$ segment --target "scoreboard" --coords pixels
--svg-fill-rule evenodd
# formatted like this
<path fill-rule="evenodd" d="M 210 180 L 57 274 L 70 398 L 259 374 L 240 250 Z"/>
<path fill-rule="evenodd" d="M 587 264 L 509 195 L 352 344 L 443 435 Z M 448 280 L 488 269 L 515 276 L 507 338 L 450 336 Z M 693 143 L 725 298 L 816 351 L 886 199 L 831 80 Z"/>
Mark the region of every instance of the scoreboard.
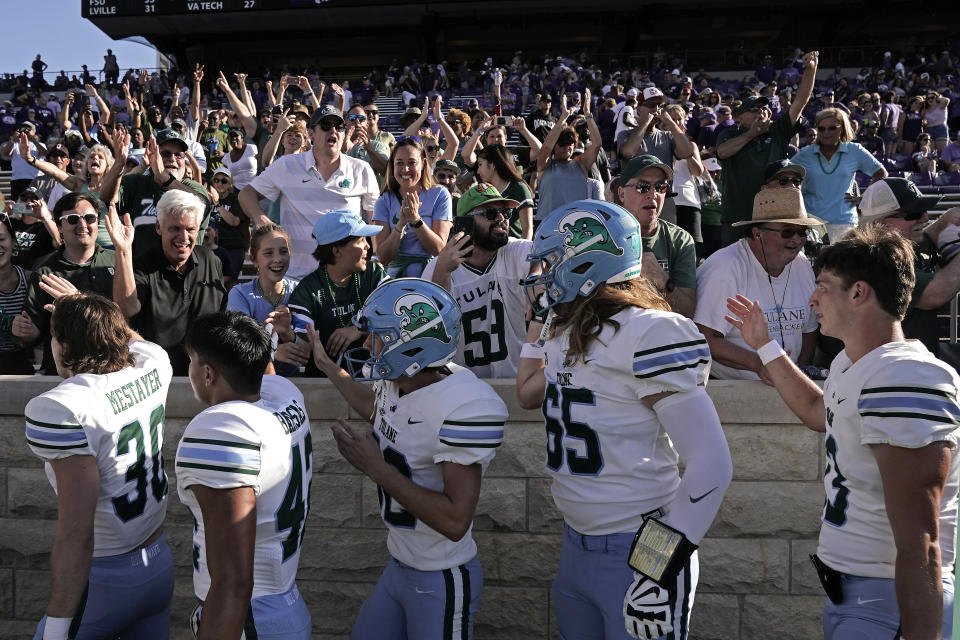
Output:
<path fill-rule="evenodd" d="M 82 17 L 87 18 L 122 17 L 133 17 L 163 15 L 215 14 L 226 13 L 334 7 L 346 7 L 362 5 L 390 5 L 403 4 L 405 0 L 82 0 Z M 435 4 L 438 0 L 430 0 Z"/>
<path fill-rule="evenodd" d="M 332 4 L 348 4 L 342 0 L 127 0 L 82 0 L 82 18 L 109 17 L 129 17 L 159 15 L 174 15 L 237 12 L 264 10 L 321 7 Z"/>

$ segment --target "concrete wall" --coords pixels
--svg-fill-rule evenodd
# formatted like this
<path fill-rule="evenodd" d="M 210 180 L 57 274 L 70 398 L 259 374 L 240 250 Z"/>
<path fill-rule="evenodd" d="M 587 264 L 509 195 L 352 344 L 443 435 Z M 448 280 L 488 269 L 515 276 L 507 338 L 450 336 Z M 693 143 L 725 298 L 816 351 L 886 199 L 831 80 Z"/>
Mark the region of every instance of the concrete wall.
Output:
<path fill-rule="evenodd" d="M 702 640 L 806 639 L 820 636 L 821 592 L 807 556 L 815 550 L 823 492 L 820 479 L 824 463 L 820 436 L 800 426 L 773 390 L 759 383 L 713 382 L 708 389 L 718 409 L 733 456 L 734 480 L 721 510 L 701 549 L 701 578 L 692 619 L 692 637 Z M 475 629 L 478 640 L 556 638 L 550 591 L 560 546 L 561 521 L 553 504 L 544 470 L 544 430 L 539 411 L 524 411 L 517 406 L 511 380 L 493 383 L 509 406 L 511 417 L 504 442 L 485 477 L 474 527 L 485 576 L 485 593 Z M 313 614 L 314 639 L 346 638 L 360 604 L 371 590 L 386 560 L 385 532 L 379 517 L 375 486 L 339 457 L 328 428 L 333 418 L 350 415 L 345 403 L 326 381 L 301 381 L 312 421 L 315 468 L 311 509 L 297 582 Z M 0 378 L 0 638 L 31 637 L 49 594 L 49 553 L 55 533 L 56 503 L 40 463 L 25 446 L 22 410 L 29 399 L 56 384 L 57 378 Z M 177 443 L 188 420 L 200 409 L 185 378 L 177 378 L 168 397 L 164 454 L 171 487 L 166 529 L 174 554 L 178 574 L 173 605 L 173 638 L 192 638 L 185 619 L 193 606 L 189 513 L 177 500 L 173 462 Z"/>

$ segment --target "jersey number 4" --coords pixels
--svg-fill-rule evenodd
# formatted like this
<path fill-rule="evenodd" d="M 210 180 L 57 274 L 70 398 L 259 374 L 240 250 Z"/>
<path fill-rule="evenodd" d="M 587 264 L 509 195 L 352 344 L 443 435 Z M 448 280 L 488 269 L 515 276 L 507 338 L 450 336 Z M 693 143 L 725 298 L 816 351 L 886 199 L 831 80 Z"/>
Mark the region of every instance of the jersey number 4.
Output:
<path fill-rule="evenodd" d="M 562 387 L 550 382 L 546 388 L 542 409 L 547 435 L 547 467 L 555 472 L 564 465 L 564 457 L 571 475 L 597 475 L 604 466 L 599 439 L 596 432 L 586 424 L 571 419 L 571 404 L 592 406 L 596 404 L 594 394 L 590 389 Z M 565 437 L 582 441 L 582 455 L 577 449 L 564 446 Z M 560 407 L 559 419 L 551 415 L 550 410 Z"/>
<path fill-rule="evenodd" d="M 300 444 L 295 444 L 291 450 L 291 470 L 290 479 L 281 503 L 275 514 L 275 523 L 278 531 L 290 530 L 289 534 L 282 544 L 284 562 L 296 553 L 302 543 L 305 531 L 304 521 L 308 515 L 310 503 L 310 493 L 312 485 L 312 436 L 308 433 L 304 440 L 302 454 Z"/>
<path fill-rule="evenodd" d="M 139 419 L 125 425 L 118 435 L 117 456 L 129 454 L 131 441 L 135 442 L 136 462 L 128 467 L 125 476 L 126 481 L 136 481 L 136 497 L 131 500 L 129 492 L 111 499 L 117 516 L 123 521 L 127 522 L 139 516 L 144 512 L 148 500 L 147 489 L 148 480 L 147 461 L 144 439 L 144 431 Z M 161 447 L 165 410 L 163 405 L 159 405 L 151 411 L 149 419 L 149 435 L 151 447 L 149 482 L 152 495 L 157 502 L 161 502 L 167 492 L 168 482 L 164 471 Z"/>
<path fill-rule="evenodd" d="M 486 324 L 488 315 L 487 307 L 481 307 L 465 312 L 462 318 L 464 330 L 464 362 L 466 367 L 482 366 L 507 359 L 504 311 L 502 302 L 496 299 L 491 301 L 492 313 L 494 317 L 489 324 L 489 332 L 482 329 L 474 330 L 472 324 L 476 320 Z M 497 343 L 496 350 L 493 350 L 493 340 Z M 478 349 L 472 346 L 479 342 Z"/>

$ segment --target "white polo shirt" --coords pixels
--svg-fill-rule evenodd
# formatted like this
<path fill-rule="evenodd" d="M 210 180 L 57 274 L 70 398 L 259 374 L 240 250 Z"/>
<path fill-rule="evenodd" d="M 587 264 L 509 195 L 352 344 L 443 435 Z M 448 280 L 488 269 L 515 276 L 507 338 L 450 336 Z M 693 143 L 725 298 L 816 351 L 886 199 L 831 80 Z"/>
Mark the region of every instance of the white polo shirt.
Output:
<path fill-rule="evenodd" d="M 367 162 L 340 154 L 339 167 L 326 182 L 318 170 L 312 150 L 301 153 L 281 156 L 250 182 L 250 186 L 270 201 L 280 199 L 280 223 L 291 236 L 291 260 L 288 277 L 301 279 L 316 269 L 318 262 L 311 256 L 317 244 L 310 233 L 318 217 L 332 210 L 348 209 L 362 217 L 362 211 L 372 211 L 379 194 L 379 187 L 373 170 Z"/>

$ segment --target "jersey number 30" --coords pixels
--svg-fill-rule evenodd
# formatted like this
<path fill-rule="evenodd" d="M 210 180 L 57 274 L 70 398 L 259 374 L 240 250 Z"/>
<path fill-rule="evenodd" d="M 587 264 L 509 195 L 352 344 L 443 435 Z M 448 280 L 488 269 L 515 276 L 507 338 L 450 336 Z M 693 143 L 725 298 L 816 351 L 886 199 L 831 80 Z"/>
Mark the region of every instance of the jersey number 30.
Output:
<path fill-rule="evenodd" d="M 547 445 L 547 467 L 555 472 L 564 465 L 564 457 L 571 475 L 597 475 L 604 466 L 598 434 L 586 424 L 571 419 L 571 404 L 592 406 L 596 404 L 594 394 L 590 389 L 580 388 L 560 387 L 555 383 L 548 383 L 542 408 L 548 440 Z M 583 454 L 574 448 L 564 446 L 565 437 L 576 439 L 582 441 Z M 560 408 L 559 419 L 550 415 L 550 409 Z"/>
<path fill-rule="evenodd" d="M 130 453 L 130 442 L 135 440 L 136 462 L 128 467 L 125 476 L 126 481 L 136 481 L 136 497 L 131 500 L 128 493 L 113 498 L 112 502 L 117 515 L 122 521 L 127 522 L 143 514 L 147 503 L 147 486 L 148 482 L 147 459 L 144 440 L 144 431 L 139 419 L 125 425 L 119 433 L 117 447 L 117 457 Z M 151 447 L 150 465 L 151 469 L 149 483 L 153 497 L 159 504 L 167 493 L 167 480 L 164 470 L 160 444 L 163 434 L 163 425 L 165 414 L 164 405 L 159 405 L 152 410 L 149 420 L 149 435 Z"/>

